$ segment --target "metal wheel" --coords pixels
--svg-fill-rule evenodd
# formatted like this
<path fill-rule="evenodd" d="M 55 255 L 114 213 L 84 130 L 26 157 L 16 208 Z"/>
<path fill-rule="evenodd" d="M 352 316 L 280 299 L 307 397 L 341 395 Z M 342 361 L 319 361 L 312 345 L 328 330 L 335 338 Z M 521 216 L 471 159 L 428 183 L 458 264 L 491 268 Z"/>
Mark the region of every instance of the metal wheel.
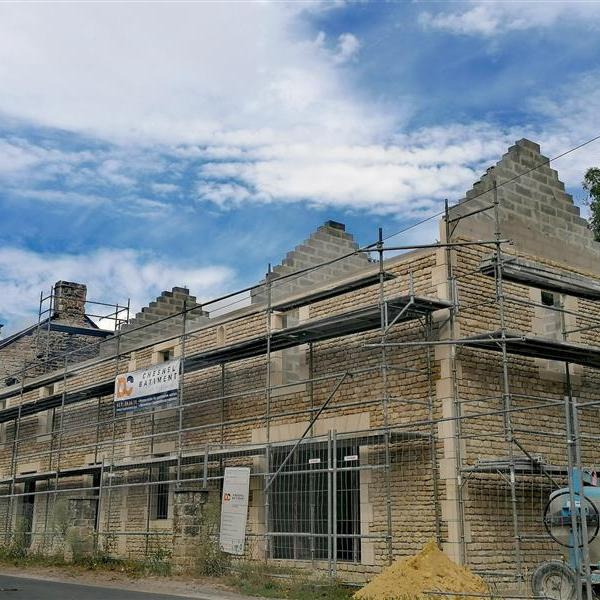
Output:
<path fill-rule="evenodd" d="M 575 574 L 565 563 L 558 561 L 549 561 L 540 564 L 533 573 L 532 580 L 532 588 L 534 595 L 549 598 L 555 600 L 573 600 L 576 596 L 576 578 Z"/>
<path fill-rule="evenodd" d="M 544 512 L 543 524 L 551 538 L 559 544 L 566 547 L 573 547 L 572 519 L 570 515 L 570 511 L 564 512 L 565 507 L 568 507 L 570 503 L 570 494 L 569 489 L 553 494 L 546 505 Z M 578 524 L 578 530 L 582 520 L 582 515 L 585 515 L 587 525 L 588 539 L 588 544 L 594 540 L 600 531 L 600 514 L 595 504 L 588 498 L 574 492 L 575 502 L 581 504 L 576 520 Z M 583 540 L 578 546 L 583 547 Z"/>

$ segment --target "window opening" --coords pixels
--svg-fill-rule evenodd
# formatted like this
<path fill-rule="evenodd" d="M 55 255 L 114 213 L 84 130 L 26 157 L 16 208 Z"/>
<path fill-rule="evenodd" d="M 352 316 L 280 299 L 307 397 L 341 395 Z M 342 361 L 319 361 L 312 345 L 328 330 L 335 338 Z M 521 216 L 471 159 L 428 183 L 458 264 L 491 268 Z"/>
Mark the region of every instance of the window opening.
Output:
<path fill-rule="evenodd" d="M 272 557 L 278 559 L 311 560 L 327 560 L 329 539 L 328 530 L 328 455 L 327 444 L 306 444 L 298 447 L 284 469 L 275 480 L 270 490 L 270 531 L 274 533 L 272 547 Z M 333 549 L 339 561 L 361 562 L 360 531 L 360 477 L 358 444 L 344 444 L 337 447 L 336 499 L 337 511 L 336 523 L 337 547 Z M 289 452 L 289 447 L 273 449 L 271 472 L 276 470 Z"/>
<path fill-rule="evenodd" d="M 560 310 L 563 304 L 561 294 L 548 291 L 541 291 L 541 303 L 545 308 L 541 308 L 541 312 L 543 335 L 552 339 L 559 340 L 563 340 L 563 316 Z"/>
<path fill-rule="evenodd" d="M 30 547 L 32 540 L 33 521 L 35 498 L 36 484 L 36 480 L 26 480 L 24 484 L 24 494 L 22 497 L 21 509 L 19 515 L 20 523 L 17 524 L 17 528 L 21 530 L 23 535 L 25 547 Z"/>
<path fill-rule="evenodd" d="M 308 378 L 307 350 L 307 345 L 299 345 L 276 352 L 272 353 L 272 369 L 271 373 L 272 377 L 271 382 L 273 385 L 284 384 L 292 384 L 302 382 Z M 277 315 L 276 325 L 275 329 L 283 329 L 296 326 L 300 323 L 300 314 L 299 309 L 294 309 Z"/>
<path fill-rule="evenodd" d="M 151 468 L 151 518 L 155 520 L 164 520 L 168 519 L 169 503 L 169 483 L 159 483 L 169 480 L 169 467 L 167 462 L 163 462 Z"/>
<path fill-rule="evenodd" d="M 546 291 L 541 291 L 541 301 L 543 305 L 548 306 L 558 306 L 558 299 L 556 294 L 552 292 Z"/>
<path fill-rule="evenodd" d="M 175 355 L 175 353 L 174 348 L 170 348 L 165 350 L 159 351 L 159 362 L 167 362 L 174 359 Z"/>

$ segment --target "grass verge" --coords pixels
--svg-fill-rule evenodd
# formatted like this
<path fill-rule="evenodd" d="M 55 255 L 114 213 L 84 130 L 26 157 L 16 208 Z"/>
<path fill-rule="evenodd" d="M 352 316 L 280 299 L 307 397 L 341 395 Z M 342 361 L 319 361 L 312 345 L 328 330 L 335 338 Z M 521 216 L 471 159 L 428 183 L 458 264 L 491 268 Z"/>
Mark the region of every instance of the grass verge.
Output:
<path fill-rule="evenodd" d="M 271 598 L 282 598 L 292 600 L 347 600 L 351 598 L 354 590 L 335 582 L 326 579 L 316 580 L 308 577 L 307 573 L 297 570 L 267 566 L 262 563 L 240 563 L 230 575 L 225 578 L 225 583 L 243 594 Z"/>
<path fill-rule="evenodd" d="M 335 582 L 325 579 L 316 580 L 303 571 L 269 565 L 258 562 L 222 562 L 211 555 L 209 561 L 203 560 L 202 569 L 194 568 L 194 575 L 209 578 L 211 583 L 221 583 L 242 594 L 261 597 L 295 600 L 349 600 L 354 590 Z M 156 552 L 141 560 L 113 558 L 100 550 L 89 553 L 75 555 L 68 561 L 62 553 L 53 554 L 30 552 L 24 552 L 17 546 L 0 546 L 0 565 L 14 566 L 22 569 L 38 567 L 55 567 L 82 571 L 117 572 L 133 579 L 148 576 L 170 576 L 172 572 L 170 557 L 166 553 Z"/>
<path fill-rule="evenodd" d="M 152 575 L 161 576 L 171 576 L 171 564 L 160 556 L 151 555 L 142 560 L 137 560 L 113 558 L 102 552 L 97 552 L 75 557 L 71 560 L 66 560 L 63 553 L 47 554 L 31 552 L 26 554 L 16 551 L 12 548 L 0 547 L 0 564 L 21 568 L 34 567 L 75 567 L 82 570 L 119 572 L 133 578 Z"/>

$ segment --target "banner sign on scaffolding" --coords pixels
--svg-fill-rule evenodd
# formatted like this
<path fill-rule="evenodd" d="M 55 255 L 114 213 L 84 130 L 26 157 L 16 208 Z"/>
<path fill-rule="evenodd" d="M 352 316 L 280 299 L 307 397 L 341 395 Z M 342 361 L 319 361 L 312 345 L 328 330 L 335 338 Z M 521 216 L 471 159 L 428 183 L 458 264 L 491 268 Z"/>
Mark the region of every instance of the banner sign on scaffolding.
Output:
<path fill-rule="evenodd" d="M 180 358 L 146 368 L 116 376 L 115 383 L 114 401 L 116 412 L 122 412 L 131 411 L 157 407 L 164 408 L 177 405 L 179 384 L 180 366 Z"/>
<path fill-rule="evenodd" d="M 222 551 L 230 554 L 243 555 L 244 549 L 249 497 L 250 468 L 244 467 L 225 467 L 224 472 L 223 491 L 221 512 L 220 533 L 220 546 Z"/>

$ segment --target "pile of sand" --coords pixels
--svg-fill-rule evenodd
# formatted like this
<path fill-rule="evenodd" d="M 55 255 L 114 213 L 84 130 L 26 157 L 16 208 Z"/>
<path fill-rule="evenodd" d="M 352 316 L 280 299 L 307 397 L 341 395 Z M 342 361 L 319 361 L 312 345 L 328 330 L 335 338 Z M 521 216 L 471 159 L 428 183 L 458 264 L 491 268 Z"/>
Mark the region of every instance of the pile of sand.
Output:
<path fill-rule="evenodd" d="M 489 594 L 489 590 L 483 579 L 473 574 L 469 569 L 460 566 L 452 561 L 431 541 L 424 546 L 420 553 L 411 557 L 397 560 L 353 596 L 357 600 L 393 600 L 397 599 L 410 600 L 480 600 L 472 596 L 460 596 L 460 593 L 479 594 L 485 595 Z M 456 595 L 447 595 L 425 594 L 432 591 L 459 593 Z"/>

